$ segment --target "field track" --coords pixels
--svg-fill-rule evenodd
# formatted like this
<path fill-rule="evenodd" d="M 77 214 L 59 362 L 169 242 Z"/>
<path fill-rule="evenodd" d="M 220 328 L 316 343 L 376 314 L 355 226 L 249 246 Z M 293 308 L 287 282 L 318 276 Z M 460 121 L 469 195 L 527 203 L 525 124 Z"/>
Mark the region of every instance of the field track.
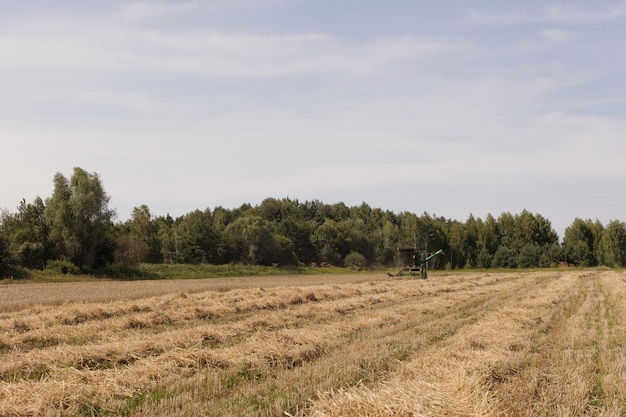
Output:
<path fill-rule="evenodd" d="M 605 270 L 555 270 L 547 271 L 497 273 L 431 274 L 428 280 L 388 277 L 384 275 L 306 276 L 231 279 L 8 285 L 0 286 L 0 416 L 526 416 L 626 416 L 626 272 Z"/>
<path fill-rule="evenodd" d="M 332 283 L 355 283 L 367 281 L 385 279 L 383 275 L 347 274 L 345 275 L 297 275 L 253 277 L 173 280 L 78 282 L 35 284 L 29 284 L 27 288 L 20 285 L 0 285 L 0 312 L 15 310 L 36 305 L 57 305 L 69 302 L 81 303 L 90 302 L 103 302 L 144 298 L 180 292 L 225 291 L 242 288 L 250 288 L 287 286 L 316 285 Z"/>

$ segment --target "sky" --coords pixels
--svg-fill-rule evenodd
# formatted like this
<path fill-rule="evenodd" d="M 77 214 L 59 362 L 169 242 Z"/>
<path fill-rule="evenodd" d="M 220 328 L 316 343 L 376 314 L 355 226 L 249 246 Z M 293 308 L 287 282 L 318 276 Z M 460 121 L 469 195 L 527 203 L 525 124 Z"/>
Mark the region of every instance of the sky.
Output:
<path fill-rule="evenodd" d="M 268 197 L 375 207 L 396 212 L 424 213 L 460 221 L 528 210 L 549 220 L 560 237 L 575 218 L 598 220 L 603 224 L 626 219 L 626 1 L 590 1 L 336 0 L 93 1 L 41 0 L 18 1 L 0 0 L 0 208 L 15 212 L 20 201 L 51 197 L 56 172 L 71 178 L 74 166 L 99 175 L 119 222 L 129 218 L 134 207 L 146 204 L 154 215 L 180 216 L 197 209 L 235 208 L 245 203 L 256 205 Z"/>

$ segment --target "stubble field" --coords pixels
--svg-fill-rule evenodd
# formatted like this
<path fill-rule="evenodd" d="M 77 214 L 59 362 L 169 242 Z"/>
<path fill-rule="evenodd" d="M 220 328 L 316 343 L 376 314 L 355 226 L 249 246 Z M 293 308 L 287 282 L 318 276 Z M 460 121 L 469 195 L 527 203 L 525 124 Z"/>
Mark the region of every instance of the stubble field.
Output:
<path fill-rule="evenodd" d="M 362 275 L 203 280 L 0 285 L 0 416 L 521 416 L 626 416 L 626 272 L 605 270 L 555 270 L 538 272 L 431 274 L 428 280 Z"/>

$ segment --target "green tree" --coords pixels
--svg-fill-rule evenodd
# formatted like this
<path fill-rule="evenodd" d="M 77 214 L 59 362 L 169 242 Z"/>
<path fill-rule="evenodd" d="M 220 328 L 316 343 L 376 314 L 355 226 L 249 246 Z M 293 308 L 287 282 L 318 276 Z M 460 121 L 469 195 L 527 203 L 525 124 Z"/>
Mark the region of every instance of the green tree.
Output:
<path fill-rule="evenodd" d="M 478 232 L 478 240 L 477 244 L 481 253 L 482 251 L 481 260 L 482 267 L 487 267 L 500 244 L 500 235 L 501 237 L 499 226 L 497 220 L 490 214 L 488 214 L 485 219 L 479 223 Z"/>
<path fill-rule="evenodd" d="M 218 206 L 213 209 L 212 218 L 213 226 L 220 235 L 226 227 L 233 221 L 235 217 L 231 211 L 227 209 L 220 206 Z"/>
<path fill-rule="evenodd" d="M 598 229 L 591 220 L 584 220 L 576 218 L 570 226 L 565 229 L 563 240 L 563 249 L 566 261 L 581 266 L 594 266 L 598 264 L 598 260 L 596 255 L 599 249 L 597 246 L 601 236 L 596 236 Z"/>
<path fill-rule="evenodd" d="M 77 166 L 69 180 L 60 173 L 55 174 L 53 195 L 46 201 L 45 216 L 49 231 L 50 240 L 54 247 L 57 257 L 67 259 L 84 271 L 88 271 L 95 267 L 103 266 L 112 261 L 114 248 L 113 227 L 112 219 L 115 215 L 114 211 L 108 208 L 110 198 L 106 193 L 97 173 L 89 173 Z"/>
<path fill-rule="evenodd" d="M 0 278 L 6 277 L 9 273 L 9 263 L 10 263 L 8 247 L 3 231 L 2 222 L 0 222 Z"/>
<path fill-rule="evenodd" d="M 391 212 L 386 212 L 378 232 L 380 237 L 379 243 L 375 257 L 375 261 L 380 264 L 387 266 L 394 264 L 394 260 L 397 253 L 399 233 L 399 228 L 396 220 Z"/>
<path fill-rule="evenodd" d="M 340 229 L 336 221 L 329 218 L 314 231 L 311 237 L 311 241 L 317 250 L 319 260 L 335 265 L 341 265 L 344 257 L 350 252 L 347 252 L 347 238 L 344 234 L 344 230 Z"/>
<path fill-rule="evenodd" d="M 287 198 L 279 200 L 274 198 L 266 198 L 260 205 L 255 208 L 256 213 L 265 220 L 277 224 L 287 218 L 292 218 L 297 214 L 299 203 L 298 201 Z"/>
<path fill-rule="evenodd" d="M 481 247 L 478 253 L 477 260 L 477 267 L 480 268 L 490 268 L 492 264 L 492 259 L 493 257 L 486 247 Z"/>
<path fill-rule="evenodd" d="M 163 259 L 161 244 L 158 234 L 158 226 L 154 220 L 148 205 L 143 205 L 134 208 L 131 215 L 131 219 L 126 222 L 129 234 L 145 243 L 146 250 L 144 259 L 142 262 L 146 261 L 150 263 L 160 263 Z"/>
<path fill-rule="evenodd" d="M 471 213 L 465 223 L 451 222 L 449 229 L 449 237 L 450 253 L 452 257 L 451 268 L 464 267 L 469 268 L 476 267 L 478 262 L 479 246 L 479 230 L 481 222 L 477 221 Z"/>
<path fill-rule="evenodd" d="M 502 213 L 497 222 L 497 229 L 499 245 L 492 258 L 492 267 L 535 267 L 539 265 L 540 253 L 543 249 L 558 243 L 558 236 L 552 228 L 551 223 L 540 215 L 533 214 L 524 209 L 521 214 L 515 215 L 508 213 Z"/>
<path fill-rule="evenodd" d="M 238 217 L 224 229 L 223 238 L 229 253 L 229 258 L 234 262 L 253 265 L 271 265 L 274 263 L 295 263 L 295 256 L 289 240 L 288 239 L 272 230 L 271 224 L 267 222 L 259 216 L 253 215 Z"/>
<path fill-rule="evenodd" d="M 479 230 L 480 224 L 474 217 L 471 212 L 465 224 L 465 233 L 464 237 L 465 245 L 465 251 L 466 265 L 474 268 L 477 264 L 478 250 Z"/>
<path fill-rule="evenodd" d="M 449 245 L 448 238 L 450 226 L 450 222 L 442 217 L 437 217 L 424 212 L 423 215 L 418 219 L 419 227 L 421 231 L 422 240 L 424 243 L 423 250 L 427 255 L 441 249 L 447 254 L 449 251 Z M 442 269 L 445 265 L 448 259 L 446 256 L 438 256 L 428 261 L 428 269 Z"/>
<path fill-rule="evenodd" d="M 169 213 L 165 216 L 160 216 L 155 219 L 155 221 L 161 254 L 163 258 L 163 262 L 171 264 L 182 263 L 181 244 L 176 225 L 176 223 Z"/>
<path fill-rule="evenodd" d="M 366 267 L 366 257 L 361 254 L 355 251 L 351 252 L 345 257 L 344 262 L 344 266 L 350 268 L 362 268 Z"/>
<path fill-rule="evenodd" d="M 517 241 L 516 224 L 515 217 L 511 213 L 507 212 L 503 212 L 497 219 L 499 238 L 498 249 L 502 247 L 506 247 L 508 249 L 515 249 L 519 250 L 521 247 Z"/>
<path fill-rule="evenodd" d="M 327 206 L 327 218 L 333 219 L 334 221 L 339 222 L 350 218 L 350 209 L 344 202 L 340 202 L 332 205 Z"/>
<path fill-rule="evenodd" d="M 271 260 L 273 265 L 275 263 L 283 265 L 297 265 L 298 259 L 294 250 L 294 246 L 291 240 L 284 235 L 278 232 L 272 232 L 272 236 L 274 245 L 270 248 L 272 252 L 268 254 L 268 260 Z"/>
<path fill-rule="evenodd" d="M 467 265 L 469 266 L 465 246 L 465 241 L 466 235 L 465 231 L 466 227 L 463 223 L 456 221 L 450 225 L 449 236 L 450 247 L 449 250 L 449 254 L 451 258 L 451 267 L 453 269 Z"/>
<path fill-rule="evenodd" d="M 516 251 L 506 246 L 500 246 L 496 251 L 492 259 L 492 267 L 497 268 L 516 268 L 518 263 L 518 255 Z"/>
<path fill-rule="evenodd" d="M 626 267 L 626 223 L 615 220 L 609 223 L 604 231 L 600 241 L 601 249 L 601 258 L 603 263 L 609 266 L 616 267 Z"/>
<path fill-rule="evenodd" d="M 313 232 L 312 222 L 303 221 L 296 218 L 287 218 L 279 223 L 278 227 L 279 233 L 289 240 L 295 254 L 297 261 L 307 264 L 311 263 L 317 259 L 315 247 L 311 241 L 311 236 Z"/>
<path fill-rule="evenodd" d="M 212 216 L 212 224 L 219 238 L 218 257 L 216 263 L 221 264 L 226 264 L 231 262 L 226 244 L 223 238 L 223 233 L 225 229 L 235 218 L 233 212 L 220 206 L 218 206 L 213 209 Z"/>
<path fill-rule="evenodd" d="M 401 212 L 398 216 L 399 227 L 398 240 L 398 247 L 412 247 L 419 248 L 418 238 L 421 242 L 421 238 L 419 237 L 420 231 L 418 224 L 418 217 L 414 213 L 406 212 Z"/>
<path fill-rule="evenodd" d="M 534 214 L 524 209 L 520 214 L 515 217 L 516 228 L 517 230 L 516 235 L 517 245 L 521 248 L 528 244 L 533 244 L 540 247 L 553 244 L 558 242 L 558 237 L 551 225 L 550 221 L 539 214 Z"/>
<path fill-rule="evenodd" d="M 534 243 L 526 243 L 520 250 L 517 262 L 517 266 L 521 268 L 532 268 L 538 266 L 540 253 L 540 250 L 538 245 Z"/>
<path fill-rule="evenodd" d="M 49 230 L 45 220 L 45 206 L 41 198 L 37 197 L 32 204 L 27 204 L 23 199 L 18 208 L 18 212 L 14 214 L 4 213 L 2 216 L 2 221 L 7 247 L 8 255 L 12 262 L 23 267 L 34 269 L 43 269 L 47 261 L 53 257 L 49 240 Z"/>
<path fill-rule="evenodd" d="M 177 224 L 178 234 L 181 240 L 181 254 L 183 262 L 188 263 L 216 263 L 219 258 L 218 250 L 219 248 L 219 236 L 213 225 L 211 213 L 209 209 L 204 211 L 195 210 L 183 216 Z"/>
<path fill-rule="evenodd" d="M 372 229 L 369 221 L 357 216 L 344 220 L 338 223 L 337 224 L 345 241 L 343 245 L 340 254 L 343 260 L 349 253 L 354 252 L 362 254 L 365 258 L 368 264 L 373 262 L 374 258 L 374 245 L 371 233 Z"/>
<path fill-rule="evenodd" d="M 557 265 L 559 261 L 563 260 L 562 247 L 556 242 L 549 245 L 545 245 L 540 248 L 538 266 L 543 268 L 552 267 Z"/>
<path fill-rule="evenodd" d="M 114 259 L 115 263 L 118 264 L 128 266 L 135 266 L 145 261 L 148 252 L 148 248 L 144 241 L 137 237 L 131 234 L 123 234 L 117 237 L 116 241 Z"/>

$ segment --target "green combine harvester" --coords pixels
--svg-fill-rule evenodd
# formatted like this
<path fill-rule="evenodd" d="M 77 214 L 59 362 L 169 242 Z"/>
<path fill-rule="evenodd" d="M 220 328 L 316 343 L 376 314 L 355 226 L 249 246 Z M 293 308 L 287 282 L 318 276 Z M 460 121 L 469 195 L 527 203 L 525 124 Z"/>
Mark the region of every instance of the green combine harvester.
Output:
<path fill-rule="evenodd" d="M 415 246 L 410 248 L 398 248 L 398 254 L 400 265 L 400 272 L 395 276 L 412 275 L 420 275 L 422 279 L 427 279 L 427 262 L 438 255 L 443 255 L 444 251 L 441 249 L 429 255 L 425 254 L 422 257 L 422 254 L 416 251 Z M 391 276 L 395 275 L 389 274 Z"/>

